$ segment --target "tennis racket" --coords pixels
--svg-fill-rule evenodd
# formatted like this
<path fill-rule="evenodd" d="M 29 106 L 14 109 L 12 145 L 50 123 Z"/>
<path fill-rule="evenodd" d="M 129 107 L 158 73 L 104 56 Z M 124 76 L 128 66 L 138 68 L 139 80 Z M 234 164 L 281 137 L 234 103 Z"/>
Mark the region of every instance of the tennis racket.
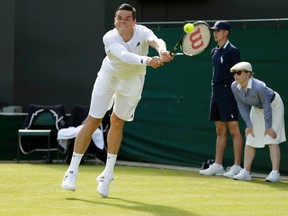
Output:
<path fill-rule="evenodd" d="M 198 21 L 193 23 L 194 27 L 194 30 L 190 33 L 185 33 L 184 31 L 184 34 L 176 44 L 172 50 L 170 51 L 170 55 L 176 56 L 179 55 L 195 56 L 201 53 L 209 46 L 211 38 L 211 33 L 209 24 L 203 21 Z M 176 52 L 179 47 L 182 52 Z"/>

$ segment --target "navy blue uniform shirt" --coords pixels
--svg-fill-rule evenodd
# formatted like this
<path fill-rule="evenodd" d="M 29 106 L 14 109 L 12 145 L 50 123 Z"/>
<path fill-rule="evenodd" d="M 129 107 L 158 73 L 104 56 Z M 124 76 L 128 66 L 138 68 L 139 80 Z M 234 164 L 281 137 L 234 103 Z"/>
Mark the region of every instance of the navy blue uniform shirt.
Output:
<path fill-rule="evenodd" d="M 230 68 L 240 61 L 240 53 L 238 49 L 228 41 L 227 41 L 224 46 L 220 48 L 218 47 L 213 48 L 211 52 L 212 58 L 213 73 L 212 74 L 212 87 L 216 87 L 215 88 L 226 85 L 225 87 L 228 87 L 229 91 L 231 85 L 234 80 L 233 76 L 230 72 Z"/>
<path fill-rule="evenodd" d="M 210 104 L 210 108 L 209 119 L 213 121 L 238 121 L 238 109 L 237 104 L 231 89 L 231 85 L 234 80 L 234 78 L 230 71 L 230 68 L 240 61 L 240 53 L 238 49 L 234 46 L 227 39 L 227 41 L 222 48 L 217 47 L 213 48 L 211 52 L 213 69 L 212 80 L 211 85 L 212 83 L 212 90 Z"/>

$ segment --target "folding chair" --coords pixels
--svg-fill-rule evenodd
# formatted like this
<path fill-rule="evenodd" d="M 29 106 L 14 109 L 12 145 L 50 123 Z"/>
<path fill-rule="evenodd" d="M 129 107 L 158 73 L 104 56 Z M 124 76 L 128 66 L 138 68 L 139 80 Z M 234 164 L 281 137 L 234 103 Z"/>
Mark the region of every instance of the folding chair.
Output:
<path fill-rule="evenodd" d="M 35 105 L 33 104 L 29 106 L 28 113 L 24 123 L 24 129 L 18 129 L 18 140 L 17 161 L 19 164 L 20 153 L 20 149 L 23 154 L 29 155 L 29 163 L 30 161 L 30 153 L 37 151 L 47 151 L 46 163 L 52 163 L 50 151 L 57 151 L 57 163 L 59 160 L 59 152 L 61 152 L 57 140 L 57 132 L 62 128 L 66 127 L 65 114 L 64 109 L 62 105 L 51 106 Z"/>

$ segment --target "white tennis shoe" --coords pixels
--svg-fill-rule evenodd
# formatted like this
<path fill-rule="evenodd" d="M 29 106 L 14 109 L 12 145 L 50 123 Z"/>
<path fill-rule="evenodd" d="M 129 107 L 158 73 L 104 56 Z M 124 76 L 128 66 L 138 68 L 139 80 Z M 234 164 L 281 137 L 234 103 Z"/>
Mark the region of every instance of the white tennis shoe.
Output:
<path fill-rule="evenodd" d="M 238 174 L 233 177 L 234 180 L 241 180 L 250 181 L 251 179 L 251 175 L 246 169 L 242 169 Z"/>
<path fill-rule="evenodd" d="M 105 176 L 101 174 L 96 178 L 96 180 L 98 183 L 97 191 L 100 196 L 104 198 L 108 197 L 110 183 L 111 183 L 113 179 L 114 181 L 113 176 L 110 175 L 106 176 Z"/>
<path fill-rule="evenodd" d="M 242 168 L 241 167 L 237 165 L 233 165 L 228 171 L 229 172 L 224 173 L 223 176 L 228 178 L 232 178 L 240 172 Z"/>
<path fill-rule="evenodd" d="M 221 176 L 224 174 L 224 170 L 223 166 L 215 163 L 213 163 L 213 164 L 209 166 L 209 168 L 202 170 L 199 171 L 199 174 L 209 176 L 214 176 L 212 175 Z"/>
<path fill-rule="evenodd" d="M 271 171 L 267 178 L 265 179 L 267 183 L 268 182 L 276 182 L 280 181 L 280 173 L 277 171 Z"/>
<path fill-rule="evenodd" d="M 76 185 L 77 173 L 73 173 L 73 171 L 66 171 L 62 182 L 62 185 L 61 185 L 63 189 L 73 191 L 77 190 L 76 189 Z"/>

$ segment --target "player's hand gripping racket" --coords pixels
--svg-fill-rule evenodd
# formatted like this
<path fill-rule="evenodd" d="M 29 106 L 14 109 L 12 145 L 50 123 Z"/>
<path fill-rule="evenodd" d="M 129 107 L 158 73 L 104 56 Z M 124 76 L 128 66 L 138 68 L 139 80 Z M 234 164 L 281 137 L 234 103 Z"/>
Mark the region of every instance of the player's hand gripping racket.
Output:
<path fill-rule="evenodd" d="M 174 47 L 170 52 L 170 55 L 182 55 L 193 56 L 197 55 L 201 53 L 209 46 L 211 38 L 211 34 L 210 27 L 206 22 L 202 21 L 198 21 L 192 24 L 195 26 L 193 31 L 189 33 L 184 32 L 184 34 Z M 179 47 L 182 52 L 176 52 Z"/>

